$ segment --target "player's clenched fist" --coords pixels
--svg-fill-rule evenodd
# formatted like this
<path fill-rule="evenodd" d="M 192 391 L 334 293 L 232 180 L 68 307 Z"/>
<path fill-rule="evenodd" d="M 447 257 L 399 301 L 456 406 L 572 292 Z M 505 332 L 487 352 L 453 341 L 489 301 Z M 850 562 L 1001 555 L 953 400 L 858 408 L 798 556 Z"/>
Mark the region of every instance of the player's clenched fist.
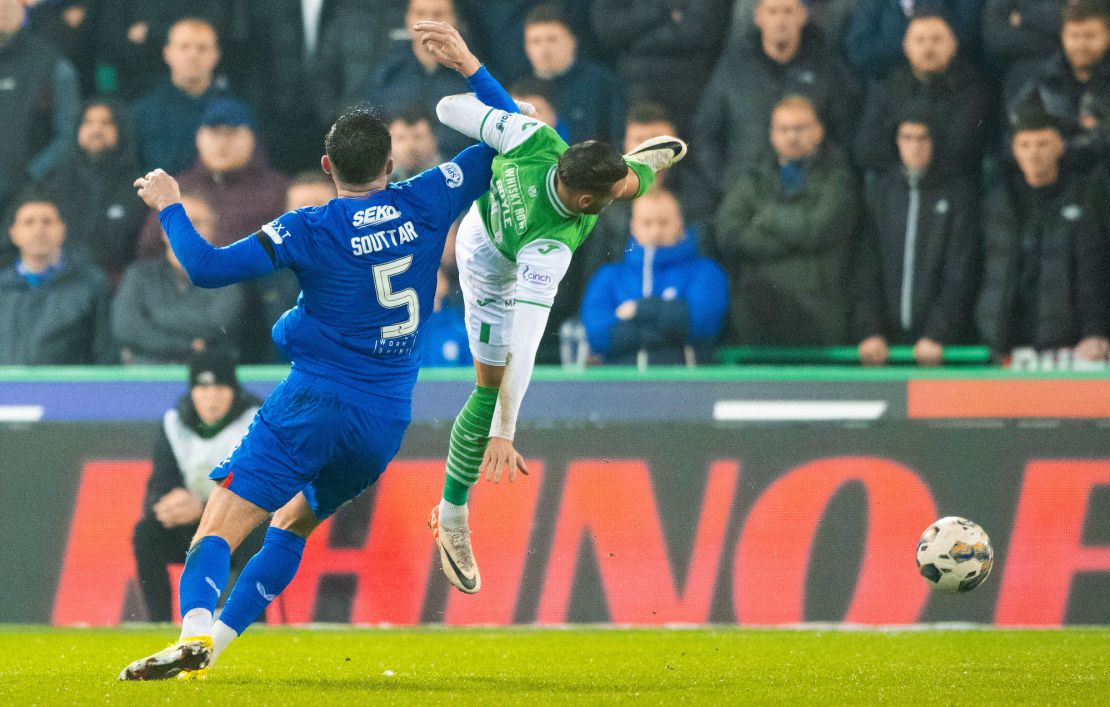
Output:
<path fill-rule="evenodd" d="M 134 181 L 133 185 L 138 191 L 138 195 L 150 208 L 160 211 L 168 206 L 179 202 L 181 198 L 180 188 L 176 180 L 162 169 L 157 169 Z"/>
<path fill-rule="evenodd" d="M 472 54 L 467 45 L 456 29 L 447 23 L 430 21 L 423 21 L 414 25 L 412 30 L 417 40 L 428 51 L 444 66 L 455 70 L 468 77 L 477 72 L 481 65 L 477 58 Z"/>

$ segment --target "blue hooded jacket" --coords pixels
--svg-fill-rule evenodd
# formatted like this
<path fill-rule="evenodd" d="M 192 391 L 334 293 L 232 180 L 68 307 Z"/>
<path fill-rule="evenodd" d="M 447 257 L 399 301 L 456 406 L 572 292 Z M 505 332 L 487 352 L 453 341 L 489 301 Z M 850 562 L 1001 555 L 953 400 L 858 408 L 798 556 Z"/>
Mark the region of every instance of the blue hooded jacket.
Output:
<path fill-rule="evenodd" d="M 422 352 L 421 367 L 425 368 L 440 367 L 460 367 L 472 365 L 473 359 L 470 351 L 465 322 L 460 308 L 445 304 L 442 309 L 429 315 L 420 332 L 419 341 Z"/>
<path fill-rule="evenodd" d="M 606 363 L 635 363 L 639 351 L 644 351 L 652 364 L 679 364 L 685 362 L 685 346 L 692 346 L 702 360 L 720 331 L 728 306 L 728 285 L 725 273 L 714 261 L 698 256 L 696 234 L 688 229 L 682 240 L 672 246 L 645 249 L 632 237 L 621 262 L 602 266 L 590 280 L 581 305 L 581 317 L 592 351 L 603 355 Z M 628 300 L 637 301 L 637 313 L 632 319 L 625 321 L 618 318 L 614 311 Z"/>

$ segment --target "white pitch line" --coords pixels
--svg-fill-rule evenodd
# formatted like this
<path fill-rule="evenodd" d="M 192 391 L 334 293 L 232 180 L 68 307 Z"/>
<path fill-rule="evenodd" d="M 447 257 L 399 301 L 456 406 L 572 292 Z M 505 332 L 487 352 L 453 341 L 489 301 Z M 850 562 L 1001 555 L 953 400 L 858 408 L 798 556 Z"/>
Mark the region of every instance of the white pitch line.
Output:
<path fill-rule="evenodd" d="M 36 422 L 41 420 L 44 414 L 44 406 L 38 405 L 0 405 L 0 422 Z"/>
<path fill-rule="evenodd" d="M 810 421 L 833 420 L 874 420 L 880 418 L 886 411 L 889 404 L 885 401 L 825 401 L 821 400 L 785 401 L 747 401 L 721 400 L 714 403 L 713 414 L 714 420 L 725 421 Z"/>

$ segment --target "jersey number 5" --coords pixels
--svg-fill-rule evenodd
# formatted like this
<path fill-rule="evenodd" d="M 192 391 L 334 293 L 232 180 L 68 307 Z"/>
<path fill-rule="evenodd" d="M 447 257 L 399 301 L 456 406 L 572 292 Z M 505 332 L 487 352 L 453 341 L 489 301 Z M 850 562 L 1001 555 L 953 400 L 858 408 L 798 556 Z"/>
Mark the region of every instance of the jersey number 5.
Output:
<path fill-rule="evenodd" d="M 407 307 L 408 315 L 406 320 L 397 324 L 385 325 L 381 327 L 381 339 L 387 339 L 405 336 L 413 333 L 418 329 L 419 315 L 419 300 L 416 291 L 410 287 L 394 292 L 389 279 L 404 272 L 411 266 L 413 256 L 409 255 L 392 261 L 373 266 L 372 270 L 377 298 L 380 305 L 385 308 Z"/>

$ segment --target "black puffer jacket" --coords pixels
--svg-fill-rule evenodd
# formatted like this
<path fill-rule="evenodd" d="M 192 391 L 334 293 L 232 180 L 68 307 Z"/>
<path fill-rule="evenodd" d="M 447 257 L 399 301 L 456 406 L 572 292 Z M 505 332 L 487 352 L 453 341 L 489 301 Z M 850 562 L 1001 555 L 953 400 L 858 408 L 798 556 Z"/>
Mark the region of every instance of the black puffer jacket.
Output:
<path fill-rule="evenodd" d="M 989 93 L 976 72 L 969 64 L 957 57 L 947 72 L 923 81 L 919 80 L 908 66 L 897 67 L 869 93 L 855 139 L 855 156 L 858 164 L 879 173 L 899 164 L 895 135 L 906 105 L 912 103 L 922 108 L 933 132 L 934 150 L 933 167 L 940 176 L 960 175 L 973 176 L 978 174 L 989 113 Z"/>
<path fill-rule="evenodd" d="M 1004 353 L 1018 346 L 1031 346 L 1041 349 L 1073 346 L 1086 336 L 1106 336 L 1110 298 L 1110 278 L 1106 277 L 1106 240 L 1097 229 L 1080 179 L 1064 175 L 1055 187 L 1032 191 L 1020 178 L 1013 177 L 996 187 L 987 197 L 983 213 L 985 263 L 982 286 L 976 309 L 976 320 L 984 340 L 995 352 Z M 1034 237 L 1034 222 L 1043 224 L 1041 238 Z M 1023 283 L 1023 273 L 1036 273 L 1032 283 Z"/>
<path fill-rule="evenodd" d="M 1044 63 L 1034 77 L 1019 88 L 1009 87 L 1012 93 L 1007 100 L 1007 107 L 1011 112 L 1037 94 L 1046 111 L 1059 121 L 1064 132 L 1068 137 L 1068 162 L 1073 167 L 1085 170 L 1095 167 L 1099 161 L 1110 157 L 1110 53 L 1094 69 L 1089 81 L 1084 83 L 1076 79 L 1062 53 Z M 1091 130 L 1083 130 L 1078 119 L 1083 114 L 1093 115 L 1098 121 L 1098 126 Z"/>

